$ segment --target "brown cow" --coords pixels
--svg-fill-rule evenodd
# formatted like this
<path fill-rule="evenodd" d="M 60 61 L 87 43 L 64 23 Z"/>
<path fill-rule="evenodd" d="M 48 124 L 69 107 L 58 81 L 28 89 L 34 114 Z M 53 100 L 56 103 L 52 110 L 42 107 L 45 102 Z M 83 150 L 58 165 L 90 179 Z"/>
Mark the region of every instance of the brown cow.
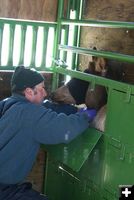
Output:
<path fill-rule="evenodd" d="M 75 78 L 72 78 L 67 84 L 60 87 L 52 93 L 52 97 L 51 95 L 53 101 L 61 103 L 61 102 L 69 104 L 79 105 L 84 103 L 87 107 L 88 108 L 93 108 L 97 110 L 98 110 L 97 114 L 95 118 L 92 123 L 92 127 L 93 126 L 99 130 L 104 132 L 105 125 L 106 113 L 107 93 L 107 88 L 103 86 L 99 85 L 95 85 L 94 90 L 92 87 L 90 83 L 86 81 Z M 111 66 L 107 64 L 107 60 L 101 57 L 97 57 L 93 56 L 92 58 L 92 62 L 89 62 L 88 68 L 83 72 L 85 73 L 92 74 L 98 76 L 106 77 L 114 80 L 118 80 L 119 81 L 123 79 L 123 75 L 124 75 L 123 69 L 121 65 L 114 66 L 114 68 Z"/>

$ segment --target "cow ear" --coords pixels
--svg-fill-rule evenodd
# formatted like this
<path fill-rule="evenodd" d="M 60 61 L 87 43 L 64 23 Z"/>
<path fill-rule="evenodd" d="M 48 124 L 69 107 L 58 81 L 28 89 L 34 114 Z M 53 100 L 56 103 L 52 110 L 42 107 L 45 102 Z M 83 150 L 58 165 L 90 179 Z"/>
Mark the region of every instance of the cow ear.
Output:
<path fill-rule="evenodd" d="M 97 50 L 97 48 L 95 47 L 93 47 L 93 50 Z"/>
<path fill-rule="evenodd" d="M 92 60 L 94 63 L 97 59 L 97 57 L 96 56 L 92 56 Z M 97 49 L 94 45 L 93 50 L 97 50 Z"/>

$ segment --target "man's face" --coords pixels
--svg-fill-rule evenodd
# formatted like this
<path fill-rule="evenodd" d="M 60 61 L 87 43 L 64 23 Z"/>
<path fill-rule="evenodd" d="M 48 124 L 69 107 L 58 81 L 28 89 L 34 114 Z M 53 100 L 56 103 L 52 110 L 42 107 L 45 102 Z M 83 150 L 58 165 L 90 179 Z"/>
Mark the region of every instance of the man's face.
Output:
<path fill-rule="evenodd" d="M 35 103 L 39 104 L 43 102 L 44 99 L 47 95 L 47 91 L 46 93 L 44 82 L 43 82 L 39 84 L 34 87 L 33 92 L 33 98 L 32 102 Z"/>

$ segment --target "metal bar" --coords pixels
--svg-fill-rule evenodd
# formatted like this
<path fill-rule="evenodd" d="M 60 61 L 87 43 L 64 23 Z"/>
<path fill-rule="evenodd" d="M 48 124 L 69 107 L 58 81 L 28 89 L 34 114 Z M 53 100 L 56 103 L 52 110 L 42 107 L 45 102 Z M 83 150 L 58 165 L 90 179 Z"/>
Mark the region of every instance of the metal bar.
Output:
<path fill-rule="evenodd" d="M 64 0 L 58 0 L 58 13 L 57 20 L 58 22 L 56 32 L 54 47 L 53 56 L 54 54 L 54 59 L 57 60 L 58 60 L 59 56 L 59 52 L 58 45 L 60 43 L 61 33 L 61 24 L 60 19 L 61 19 L 63 15 L 64 5 Z M 59 75 L 55 74 L 53 76 L 52 86 L 52 90 L 54 90 L 57 86 L 58 76 Z M 55 69 L 55 65 L 52 64 L 54 67 Z"/>
<path fill-rule="evenodd" d="M 33 67 L 35 67 L 35 63 L 36 51 L 37 37 L 37 35 L 38 27 L 32 27 L 33 32 L 32 45 L 32 46 L 31 52 L 32 50 L 31 59 L 30 65 Z"/>
<path fill-rule="evenodd" d="M 47 45 L 48 33 L 48 26 L 45 26 L 43 30 L 43 35 L 44 33 L 43 40 L 43 46 L 42 55 L 41 66 L 39 66 L 43 69 L 46 65 L 46 52 L 47 48 L 46 50 Z"/>
<path fill-rule="evenodd" d="M 79 9 L 79 15 L 77 19 L 81 20 L 82 18 L 82 16 L 83 12 L 82 14 L 83 8 L 83 0 L 81 0 L 79 1 L 79 5 L 77 9 L 78 11 Z M 78 31 L 77 38 L 77 45 L 75 46 L 79 47 L 80 45 L 81 30 L 81 26 L 79 24 L 78 29 L 77 33 Z M 79 54 L 76 54 L 76 58 L 75 63 L 76 68 L 78 71 L 79 58 Z"/>
<path fill-rule="evenodd" d="M 10 31 L 9 45 L 9 47 L 8 60 L 7 65 L 13 65 L 13 51 L 14 39 L 15 25 L 10 25 L 9 31 Z"/>
<path fill-rule="evenodd" d="M 11 24 L 15 24 L 16 26 L 16 24 L 20 25 L 29 26 L 29 25 L 34 26 L 40 26 L 49 25 L 51 27 L 55 27 L 57 24 L 57 22 L 52 22 L 42 21 L 44 22 L 40 21 L 28 20 L 20 20 L 8 18 L 0 18 L 0 24 L 3 24 L 1 23 L 5 24 L 6 23 Z"/>
<path fill-rule="evenodd" d="M 25 45 L 26 31 L 26 26 L 21 26 L 21 39 L 20 52 L 19 65 L 25 64 L 24 63 L 24 53 Z"/>
<path fill-rule="evenodd" d="M 17 66 L 13 66 L 9 65 L 10 66 L 0 66 L 0 71 L 13 71 L 16 67 Z M 49 72 L 53 72 L 53 69 L 51 68 L 44 68 L 46 67 L 42 68 L 44 69 L 38 68 L 38 71 L 44 72 L 45 71 Z"/>
<path fill-rule="evenodd" d="M 76 0 L 72 0 L 72 5 L 71 9 L 74 10 L 76 10 Z M 77 0 L 77 1 L 78 1 L 79 0 Z"/>
<path fill-rule="evenodd" d="M 67 26 L 62 29 L 62 30 L 66 31 L 65 32 L 63 44 L 66 45 L 67 45 L 68 41 L 68 35 L 69 27 Z M 63 54 L 63 60 L 66 61 L 67 56 L 67 52 L 64 51 Z"/>
<path fill-rule="evenodd" d="M 74 33 L 73 42 L 73 46 L 77 46 L 77 41 L 78 31 L 78 27 L 75 26 L 74 29 Z M 72 69 L 76 69 L 75 63 L 76 59 L 76 54 L 73 54 L 72 59 L 72 65 L 71 63 Z"/>
<path fill-rule="evenodd" d="M 4 24 L 0 24 L 0 67 L 1 65 L 1 60 L 2 48 L 2 44 L 3 34 Z"/>
<path fill-rule="evenodd" d="M 126 92 L 128 91 L 128 85 L 129 85 L 129 87 L 131 87 L 132 94 L 134 94 L 134 85 L 132 85 L 128 84 L 116 81 L 102 77 L 93 75 L 78 71 L 71 70 L 62 68 L 63 67 L 58 67 L 54 69 L 56 71 L 54 72 L 60 73 L 66 75 L 67 75 L 83 80 L 90 82 L 95 82 L 93 83 L 98 84 L 104 86 L 109 87 L 113 89 L 116 89 L 121 91 Z"/>
<path fill-rule="evenodd" d="M 24 56 L 25 46 L 26 30 L 28 26 L 32 26 L 34 29 L 38 29 L 39 26 L 46 27 L 44 26 L 55 28 L 55 30 L 57 26 L 57 22 L 46 22 L 26 20 L 19 20 L 3 18 L 0 18 L 0 27 L 4 27 L 5 24 L 9 24 L 10 27 L 16 27 L 16 25 L 20 26 L 21 28 L 21 32 L 20 37 L 21 35 L 20 42 L 19 59 L 18 65 L 23 65 L 24 63 Z M 5 65 L 7 66 L 3 66 L 5 70 L 6 69 L 10 68 L 10 66 L 13 66 L 13 51 L 14 35 L 14 31 L 16 30 L 11 28 L 10 32 L 10 36 L 9 40 L 10 44 L 9 45 L 9 51 L 10 51 L 8 55 L 8 64 Z M 1 56 L 2 48 L 2 44 L 3 32 L 3 28 L 0 28 L 0 38 L 1 42 L 0 47 L 1 49 L 0 54 Z M 32 64 L 36 63 L 35 62 L 35 52 L 32 52 Z M 34 43 L 33 46 L 35 44 L 35 40 L 32 42 Z M 42 70 L 44 70 L 41 65 Z M 1 66 L 1 62 L 0 60 L 0 64 Z M 12 32 L 13 29 L 13 34 Z"/>
<path fill-rule="evenodd" d="M 71 51 L 75 53 L 86 55 L 91 55 L 101 57 L 108 58 L 116 60 L 125 62 L 134 63 L 134 56 L 117 53 L 104 51 L 98 51 L 90 49 L 83 48 L 71 46 L 63 45 L 59 45 L 59 49 L 62 50 L 67 51 Z"/>
<path fill-rule="evenodd" d="M 75 13 L 75 19 L 79 20 L 77 19 L 79 19 L 79 14 L 80 10 L 79 12 L 80 4 L 80 0 L 74 0 L 72 1 L 71 2 L 71 7 L 70 11 L 74 11 Z M 79 26 L 69 25 L 70 26 L 65 26 L 69 28 L 71 26 L 73 26 L 73 38 L 71 46 L 72 45 L 77 46 L 78 34 L 78 30 Z M 71 64 L 70 62 L 71 66 L 71 68 L 74 69 L 76 68 L 75 62 L 76 64 L 76 59 L 77 55 L 76 54 L 72 54 Z M 70 16 L 70 14 L 68 18 L 72 17 Z"/>
<path fill-rule="evenodd" d="M 72 20 L 66 19 L 68 20 L 62 19 L 61 20 L 61 24 L 64 25 L 71 25 L 69 24 L 84 26 L 95 27 L 99 27 L 114 28 L 123 28 L 130 29 L 134 29 L 134 22 L 126 22 L 112 21 L 96 20 Z"/>
<path fill-rule="evenodd" d="M 82 16 L 83 1 L 84 0 L 77 0 L 76 11 L 76 20 L 81 20 Z M 80 44 L 80 38 L 81 26 L 77 25 L 79 26 L 75 26 L 74 35 L 75 40 L 73 45 L 78 47 Z M 79 55 L 77 54 L 75 54 L 75 57 L 73 54 L 74 61 L 74 65 L 73 69 L 77 69 L 78 67 L 78 61 Z"/>
<path fill-rule="evenodd" d="M 63 15 L 64 1 L 63 0 L 59 0 L 58 3 L 59 6 L 58 11 L 58 15 L 57 19 L 58 21 L 56 33 L 54 47 L 54 58 L 57 59 L 58 59 L 59 53 L 58 49 L 58 45 L 60 41 L 61 36 L 60 38 L 61 34 L 61 28 L 60 17 L 61 19 Z"/>
<path fill-rule="evenodd" d="M 76 19 L 79 20 L 80 20 L 79 15 L 80 17 L 81 9 L 80 7 L 81 3 L 80 5 L 81 0 L 77 0 L 76 9 Z"/>
<path fill-rule="evenodd" d="M 70 10 L 71 4 L 71 0 L 68 0 L 67 7 L 67 18 L 71 17 L 70 16 Z"/>

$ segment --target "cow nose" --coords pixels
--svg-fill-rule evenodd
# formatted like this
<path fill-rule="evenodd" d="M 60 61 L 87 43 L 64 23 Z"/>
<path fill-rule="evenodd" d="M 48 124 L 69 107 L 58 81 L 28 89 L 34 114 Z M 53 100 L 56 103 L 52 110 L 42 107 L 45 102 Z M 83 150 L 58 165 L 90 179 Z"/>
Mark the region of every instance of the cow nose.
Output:
<path fill-rule="evenodd" d="M 107 73 L 107 70 L 106 69 L 102 69 L 101 74 L 102 77 L 105 77 Z"/>

